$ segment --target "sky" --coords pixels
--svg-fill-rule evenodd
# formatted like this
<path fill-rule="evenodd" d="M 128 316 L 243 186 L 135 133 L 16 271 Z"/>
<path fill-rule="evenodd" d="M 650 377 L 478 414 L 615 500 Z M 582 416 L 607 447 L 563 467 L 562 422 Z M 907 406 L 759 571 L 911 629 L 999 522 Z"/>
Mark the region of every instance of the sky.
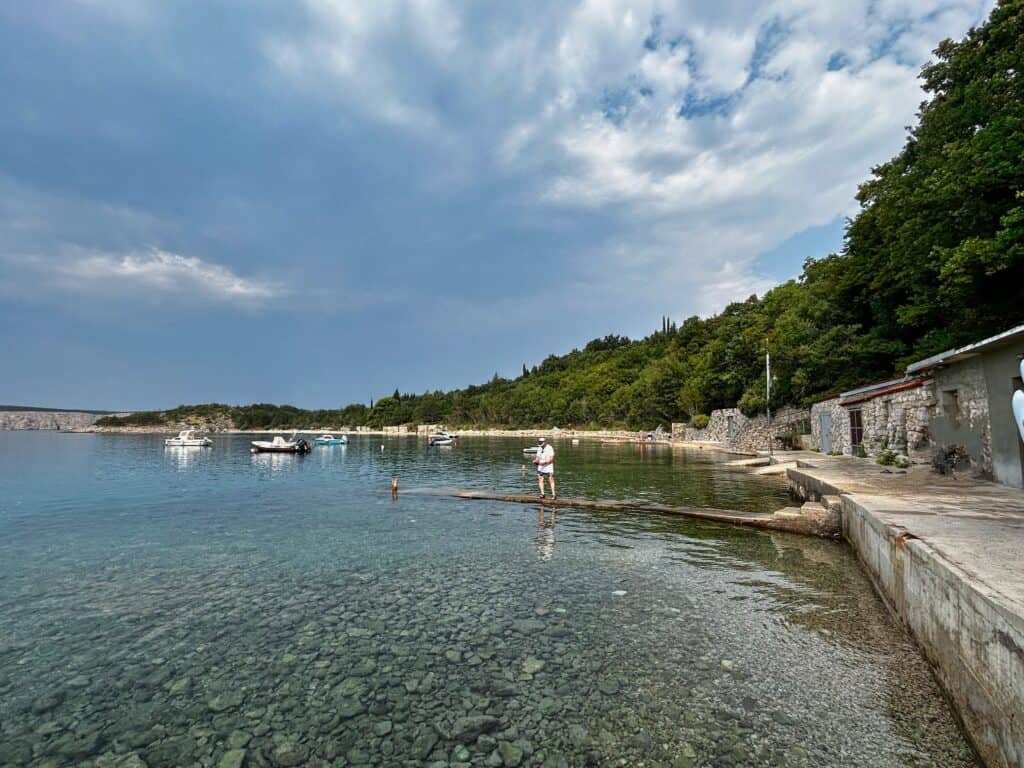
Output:
<path fill-rule="evenodd" d="M 959 36 L 988 17 L 992 0 L 893 0 L 645 1 L 458 3 L 447 0 L 155 2 L 151 0 L 55 0 L 0 5 L 0 403 L 126 410 L 210 401 L 334 407 L 390 394 L 454 388 L 506 375 L 610 333 L 641 337 L 660 327 L 661 318 L 708 314 L 800 274 L 804 260 L 841 249 L 845 218 L 856 214 L 856 186 L 901 147 L 923 96 L 916 76 L 940 39 Z"/>

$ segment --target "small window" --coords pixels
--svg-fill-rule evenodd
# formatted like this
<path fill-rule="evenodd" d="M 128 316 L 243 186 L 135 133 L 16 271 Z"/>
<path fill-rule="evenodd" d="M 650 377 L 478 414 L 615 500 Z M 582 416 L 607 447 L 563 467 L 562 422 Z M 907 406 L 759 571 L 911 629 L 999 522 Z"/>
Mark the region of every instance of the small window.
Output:
<path fill-rule="evenodd" d="M 959 428 L 960 424 L 960 408 L 958 390 L 956 389 L 942 391 L 942 402 L 943 410 L 954 428 Z"/>

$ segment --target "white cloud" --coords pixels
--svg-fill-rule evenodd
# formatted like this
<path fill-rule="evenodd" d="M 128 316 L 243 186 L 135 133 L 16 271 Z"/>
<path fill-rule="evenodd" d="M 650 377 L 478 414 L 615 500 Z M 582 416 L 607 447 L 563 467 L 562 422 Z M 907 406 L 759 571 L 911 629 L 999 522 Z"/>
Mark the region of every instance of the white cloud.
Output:
<path fill-rule="evenodd" d="M 225 266 L 153 248 L 148 251 L 123 254 L 92 253 L 59 265 L 57 271 L 80 285 L 89 286 L 122 283 L 160 292 L 189 295 L 200 295 L 220 300 L 241 301 L 274 298 L 281 293 L 280 287 L 272 283 L 241 277 Z"/>
<path fill-rule="evenodd" d="M 17 281 L 25 289 L 31 284 L 42 283 L 65 293 L 87 295 L 108 296 L 149 301 L 217 302 L 239 304 L 248 304 L 276 299 L 286 293 L 280 284 L 241 276 L 223 265 L 154 248 L 124 253 L 114 253 L 70 247 L 56 257 L 24 256 L 8 256 L 4 260 L 12 275 L 7 281 L 9 290 Z"/>
<path fill-rule="evenodd" d="M 853 212 L 855 189 L 875 165 L 897 152 L 922 97 L 917 72 L 941 37 L 962 35 L 989 12 L 994 0 L 856 0 L 835 4 L 811 0 L 717 0 L 591 0 L 462 6 L 447 0 L 384 0 L 370 4 L 335 0 L 305 0 L 306 26 L 268 30 L 263 49 L 274 72 L 337 114 L 339 122 L 363 120 L 406 131 L 441 159 L 434 180 L 495 188 L 488 174 L 514 181 L 518 205 L 539 217 L 599 211 L 615 222 L 604 242 L 572 257 L 588 270 L 587 285 L 594 293 L 627 299 L 642 285 L 665 310 L 682 313 L 708 309 L 707 301 L 740 298 L 769 284 L 757 271 L 756 256 L 799 232 Z M 181 256 L 165 261 L 150 255 L 137 264 L 122 257 L 101 259 L 91 266 L 117 279 L 185 284 L 205 267 Z M 224 295 L 244 295 L 248 282 L 230 272 L 212 272 L 200 280 Z M 694 279 L 704 280 L 707 289 L 694 292 Z"/>

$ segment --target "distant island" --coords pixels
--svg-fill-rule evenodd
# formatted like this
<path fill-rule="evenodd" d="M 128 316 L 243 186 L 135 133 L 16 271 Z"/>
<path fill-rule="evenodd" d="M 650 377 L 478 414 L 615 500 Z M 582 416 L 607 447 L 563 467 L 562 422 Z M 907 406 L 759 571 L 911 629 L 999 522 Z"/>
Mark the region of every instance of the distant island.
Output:
<path fill-rule="evenodd" d="M 859 190 L 860 212 L 848 222 L 842 252 L 807 261 L 800 277 L 704 319 L 694 316 L 679 324 L 666 318 L 655 332 L 640 340 L 606 335 L 566 354 L 550 356 L 512 380 L 495 375 L 489 382 L 448 392 L 394 393 L 369 405 L 353 404 L 333 410 L 306 410 L 290 406 L 209 404 L 99 419 L 102 427 L 161 426 L 191 418 L 242 428 L 307 428 L 326 424 L 376 427 L 413 423 L 507 427 L 647 427 L 701 419 L 713 409 L 738 405 L 747 414 L 765 410 L 764 354 L 771 352 L 774 377 L 772 404 L 804 405 L 844 389 L 893 375 L 908 362 L 993 334 L 1024 320 L 1024 152 L 1024 101 L 1011 62 L 1019 62 L 1022 45 L 1013 4 L 998 5 L 988 22 L 959 42 L 945 41 L 937 48 L 935 61 L 922 69 L 923 86 L 929 97 L 900 154 L 874 170 Z"/>

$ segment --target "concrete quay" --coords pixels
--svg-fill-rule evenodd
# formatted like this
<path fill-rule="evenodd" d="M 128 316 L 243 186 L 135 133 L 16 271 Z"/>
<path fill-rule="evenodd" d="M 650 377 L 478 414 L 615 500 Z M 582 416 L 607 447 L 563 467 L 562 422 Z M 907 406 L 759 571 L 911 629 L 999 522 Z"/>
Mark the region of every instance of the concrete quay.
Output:
<path fill-rule="evenodd" d="M 1024 768 L 1024 491 L 974 479 L 941 477 L 920 466 L 901 473 L 862 459 L 802 454 L 800 465 L 786 470 L 792 492 L 806 501 L 838 498 L 843 535 L 858 553 L 883 598 L 913 634 L 961 716 L 967 732 L 989 768 Z"/>

